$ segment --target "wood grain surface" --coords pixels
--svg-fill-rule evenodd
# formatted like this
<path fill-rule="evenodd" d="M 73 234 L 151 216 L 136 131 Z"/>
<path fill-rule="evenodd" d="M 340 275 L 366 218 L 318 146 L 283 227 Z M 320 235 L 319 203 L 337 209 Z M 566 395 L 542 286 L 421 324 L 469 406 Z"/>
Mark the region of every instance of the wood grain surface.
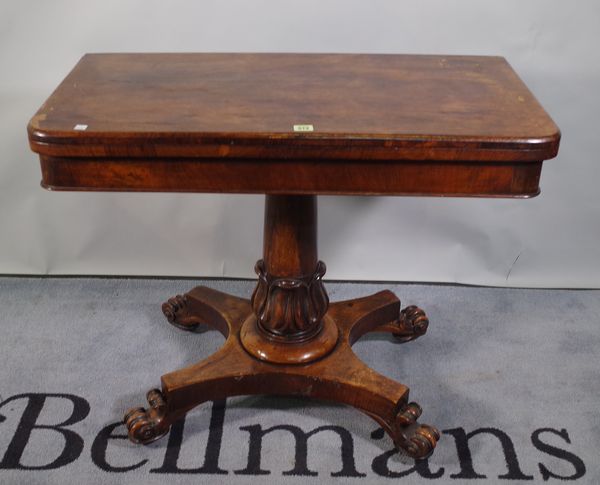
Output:
<path fill-rule="evenodd" d="M 128 190 L 275 193 L 321 193 L 526 196 L 536 195 L 542 161 L 556 156 L 561 132 L 505 60 L 499 57 L 457 56 L 324 54 L 87 54 L 82 59 L 30 121 L 28 129 L 31 148 L 41 155 L 44 187 L 71 190 Z M 293 125 L 312 125 L 313 132 L 295 132 Z"/>

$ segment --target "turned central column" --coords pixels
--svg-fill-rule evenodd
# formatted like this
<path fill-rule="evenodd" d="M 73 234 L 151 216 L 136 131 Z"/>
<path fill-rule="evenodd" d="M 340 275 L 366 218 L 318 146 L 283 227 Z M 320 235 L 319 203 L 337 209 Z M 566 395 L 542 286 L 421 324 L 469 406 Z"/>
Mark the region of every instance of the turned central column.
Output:
<path fill-rule="evenodd" d="M 316 196 L 312 195 L 297 196 L 293 195 L 267 195 L 265 199 L 264 231 L 263 246 L 263 259 L 266 271 L 270 274 L 293 279 L 301 278 L 314 274 L 317 264 L 317 215 Z"/>
<path fill-rule="evenodd" d="M 321 279 L 325 272 L 325 265 L 317 260 L 317 217 L 316 196 L 276 195 L 267 195 L 265 201 L 264 238 L 263 243 L 263 259 L 258 261 L 255 268 L 259 278 L 258 284 L 252 298 L 252 305 L 258 321 L 258 327 L 266 336 L 276 340 L 291 342 L 307 341 L 322 329 L 322 319 L 328 308 L 328 298 Z"/>
<path fill-rule="evenodd" d="M 247 351 L 259 359 L 278 363 L 304 363 L 323 356 L 334 347 L 337 337 L 337 327 L 325 318 L 329 302 L 322 280 L 326 270 L 324 263 L 317 259 L 317 214 L 316 195 L 266 195 L 264 223 L 263 258 L 256 263 L 255 270 L 258 276 L 258 282 L 251 299 L 254 314 L 244 327 L 242 334 L 242 342 Z"/>

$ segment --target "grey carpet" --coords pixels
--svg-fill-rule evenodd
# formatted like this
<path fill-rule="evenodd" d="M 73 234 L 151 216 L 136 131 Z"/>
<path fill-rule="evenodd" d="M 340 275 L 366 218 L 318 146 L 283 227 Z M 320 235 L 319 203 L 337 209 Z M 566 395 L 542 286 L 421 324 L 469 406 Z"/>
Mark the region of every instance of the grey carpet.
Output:
<path fill-rule="evenodd" d="M 375 369 L 410 386 L 412 398 L 424 406 L 422 421 L 438 426 L 444 433 L 433 458 L 417 465 L 390 452 L 391 443 L 371 419 L 345 406 L 287 398 L 241 397 L 198 407 L 167 437 L 149 446 L 136 446 L 123 439 L 124 427 L 116 425 L 127 407 L 143 405 L 145 391 L 160 384 L 159 376 L 209 355 L 219 347 L 223 339 L 214 330 L 190 335 L 166 324 L 159 303 L 200 283 L 241 296 L 249 296 L 254 284 L 248 281 L 209 281 L 138 279 L 24 278 L 2 277 L 0 281 L 0 484 L 236 483 L 440 483 L 557 482 L 560 476 L 579 483 L 600 484 L 600 291 L 498 289 L 452 286 L 328 283 L 331 300 L 358 297 L 391 287 L 405 304 L 417 304 L 427 310 L 431 323 L 428 335 L 414 342 L 398 346 L 386 335 L 368 335 L 355 345 L 355 352 Z M 313 434 L 305 442 L 301 432 Z"/>

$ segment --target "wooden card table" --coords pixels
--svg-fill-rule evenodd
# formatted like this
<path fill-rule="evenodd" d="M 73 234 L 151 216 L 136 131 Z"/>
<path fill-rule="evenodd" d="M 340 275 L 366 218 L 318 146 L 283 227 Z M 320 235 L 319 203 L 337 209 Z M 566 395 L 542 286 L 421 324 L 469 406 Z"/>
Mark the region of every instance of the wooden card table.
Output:
<path fill-rule="evenodd" d="M 222 349 L 201 362 L 162 376 L 162 389 L 148 392 L 148 408 L 132 408 L 124 418 L 132 442 L 148 443 L 166 434 L 172 423 L 200 403 L 235 395 L 262 394 L 300 395 L 349 404 L 375 419 L 391 437 L 397 447 L 416 459 L 431 454 L 440 435 L 434 427 L 417 423 L 422 407 L 408 400 L 409 388 L 375 372 L 355 356 L 350 346 L 367 332 L 391 332 L 401 344 L 425 334 L 429 321 L 424 311 L 414 305 L 401 309 L 399 298 L 387 290 L 359 299 L 330 303 L 322 281 L 326 266 L 316 257 L 317 194 L 525 197 L 538 195 L 542 161 L 556 156 L 561 133 L 503 57 L 380 55 L 250 54 L 86 54 L 30 121 L 28 131 L 31 149 L 40 155 L 44 188 L 55 190 L 266 193 L 263 258 L 255 264 L 258 282 L 250 299 L 238 298 L 201 286 L 169 299 L 161 308 L 169 322 L 184 331 L 208 324 L 227 338 Z"/>

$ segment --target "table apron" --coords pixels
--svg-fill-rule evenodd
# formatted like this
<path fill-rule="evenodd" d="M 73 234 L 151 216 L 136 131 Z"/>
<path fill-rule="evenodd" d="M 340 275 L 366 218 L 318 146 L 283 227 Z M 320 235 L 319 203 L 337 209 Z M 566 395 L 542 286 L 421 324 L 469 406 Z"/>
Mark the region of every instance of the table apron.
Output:
<path fill-rule="evenodd" d="M 509 197 L 531 197 L 538 194 L 542 162 L 470 161 L 430 161 L 293 160 L 217 159 L 162 158 L 142 159 L 56 157 L 41 155 L 42 186 L 51 190 L 182 192 L 223 193 L 390 195 Z"/>

